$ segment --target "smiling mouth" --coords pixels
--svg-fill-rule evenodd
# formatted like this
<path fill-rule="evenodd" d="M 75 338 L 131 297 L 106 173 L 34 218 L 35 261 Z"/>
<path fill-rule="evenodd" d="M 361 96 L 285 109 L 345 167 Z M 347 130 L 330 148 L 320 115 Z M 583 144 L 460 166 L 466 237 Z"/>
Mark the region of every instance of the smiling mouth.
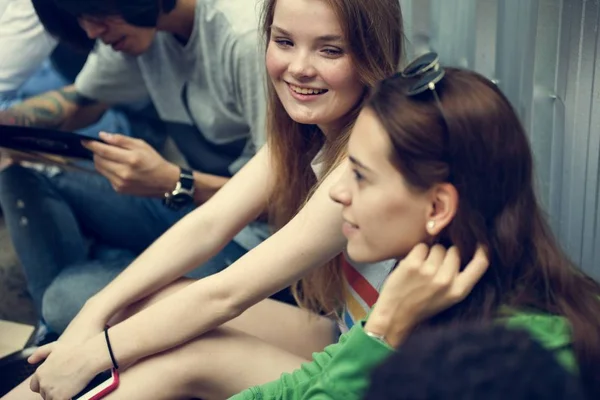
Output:
<path fill-rule="evenodd" d="M 304 88 L 288 83 L 287 83 L 290 88 L 294 93 L 302 95 L 321 95 L 326 93 L 329 91 L 326 89 Z"/>

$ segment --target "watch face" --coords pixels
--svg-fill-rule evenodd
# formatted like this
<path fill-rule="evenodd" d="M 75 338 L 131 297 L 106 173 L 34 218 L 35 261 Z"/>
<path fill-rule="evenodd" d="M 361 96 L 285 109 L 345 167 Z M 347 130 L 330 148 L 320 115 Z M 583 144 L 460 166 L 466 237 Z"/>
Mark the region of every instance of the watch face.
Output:
<path fill-rule="evenodd" d="M 194 199 L 188 194 L 182 193 L 179 193 L 172 195 L 169 200 L 171 202 L 178 205 L 184 205 L 189 203 Z"/>

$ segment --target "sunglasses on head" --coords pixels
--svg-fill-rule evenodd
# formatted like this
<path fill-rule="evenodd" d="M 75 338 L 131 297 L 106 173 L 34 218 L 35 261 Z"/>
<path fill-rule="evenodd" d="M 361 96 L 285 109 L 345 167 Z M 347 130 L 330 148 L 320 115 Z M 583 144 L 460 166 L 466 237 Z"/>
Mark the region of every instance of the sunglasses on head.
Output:
<path fill-rule="evenodd" d="M 408 86 L 406 93 L 409 96 L 416 96 L 430 90 L 441 109 L 441 102 L 436 90 L 436 84 L 440 82 L 445 75 L 445 70 L 439 65 L 439 57 L 437 53 L 431 52 L 419 57 L 413 61 L 402 71 L 395 74 L 393 78 L 403 78 L 414 82 Z"/>
<path fill-rule="evenodd" d="M 439 57 L 437 53 L 433 52 L 429 52 L 417 58 L 413 61 L 402 71 L 395 74 L 391 79 L 405 79 L 413 82 L 407 87 L 406 94 L 410 97 L 415 97 L 427 92 L 431 92 L 442 117 L 447 132 L 449 126 L 440 99 L 436 90 L 436 85 L 445 77 L 445 72 L 439 63 Z M 444 137 L 446 149 L 448 144 L 448 131 Z"/>

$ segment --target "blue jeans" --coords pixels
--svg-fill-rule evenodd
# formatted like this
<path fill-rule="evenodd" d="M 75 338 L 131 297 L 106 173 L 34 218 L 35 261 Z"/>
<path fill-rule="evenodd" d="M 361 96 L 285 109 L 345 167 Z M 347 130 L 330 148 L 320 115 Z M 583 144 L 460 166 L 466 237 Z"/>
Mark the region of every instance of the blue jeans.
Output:
<path fill-rule="evenodd" d="M 160 199 L 123 195 L 116 193 L 106 179 L 99 175 L 81 172 L 65 171 L 55 174 L 14 165 L 0 172 L 0 205 L 3 209 L 8 229 L 27 278 L 29 290 L 36 306 L 51 329 L 59 333 L 63 331 L 88 298 L 100 290 L 122 271 L 143 251 L 176 222 L 192 210 L 193 206 L 177 212 L 163 206 Z M 199 278 L 218 272 L 231 264 L 245 253 L 245 249 L 231 241 L 219 255 L 188 276 Z"/>

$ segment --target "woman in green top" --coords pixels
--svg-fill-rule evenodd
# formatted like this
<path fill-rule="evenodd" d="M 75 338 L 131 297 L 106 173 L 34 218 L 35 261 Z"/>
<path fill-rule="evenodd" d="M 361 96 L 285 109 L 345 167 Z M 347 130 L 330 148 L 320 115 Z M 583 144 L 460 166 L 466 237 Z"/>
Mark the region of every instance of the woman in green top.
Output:
<path fill-rule="evenodd" d="M 569 262 L 552 236 L 533 191 L 532 155 L 525 132 L 509 102 L 492 82 L 473 72 L 439 68 L 436 55 L 430 54 L 419 60 L 416 66 L 383 82 L 374 92 L 359 116 L 349 140 L 349 170 L 332 191 L 332 198 L 343 206 L 344 232 L 348 239 L 348 255 L 356 261 L 369 262 L 395 257 L 402 259 L 387 281 L 377 303 L 365 324 L 356 326 L 336 344 L 315 355 L 315 361 L 273 383 L 253 388 L 234 397 L 238 399 L 359 399 L 367 388 L 369 372 L 409 336 L 428 326 L 446 326 L 467 321 L 494 320 L 516 328 L 524 328 L 546 348 L 553 352 L 564 367 L 580 376 L 590 398 L 600 398 L 600 286 Z"/>

